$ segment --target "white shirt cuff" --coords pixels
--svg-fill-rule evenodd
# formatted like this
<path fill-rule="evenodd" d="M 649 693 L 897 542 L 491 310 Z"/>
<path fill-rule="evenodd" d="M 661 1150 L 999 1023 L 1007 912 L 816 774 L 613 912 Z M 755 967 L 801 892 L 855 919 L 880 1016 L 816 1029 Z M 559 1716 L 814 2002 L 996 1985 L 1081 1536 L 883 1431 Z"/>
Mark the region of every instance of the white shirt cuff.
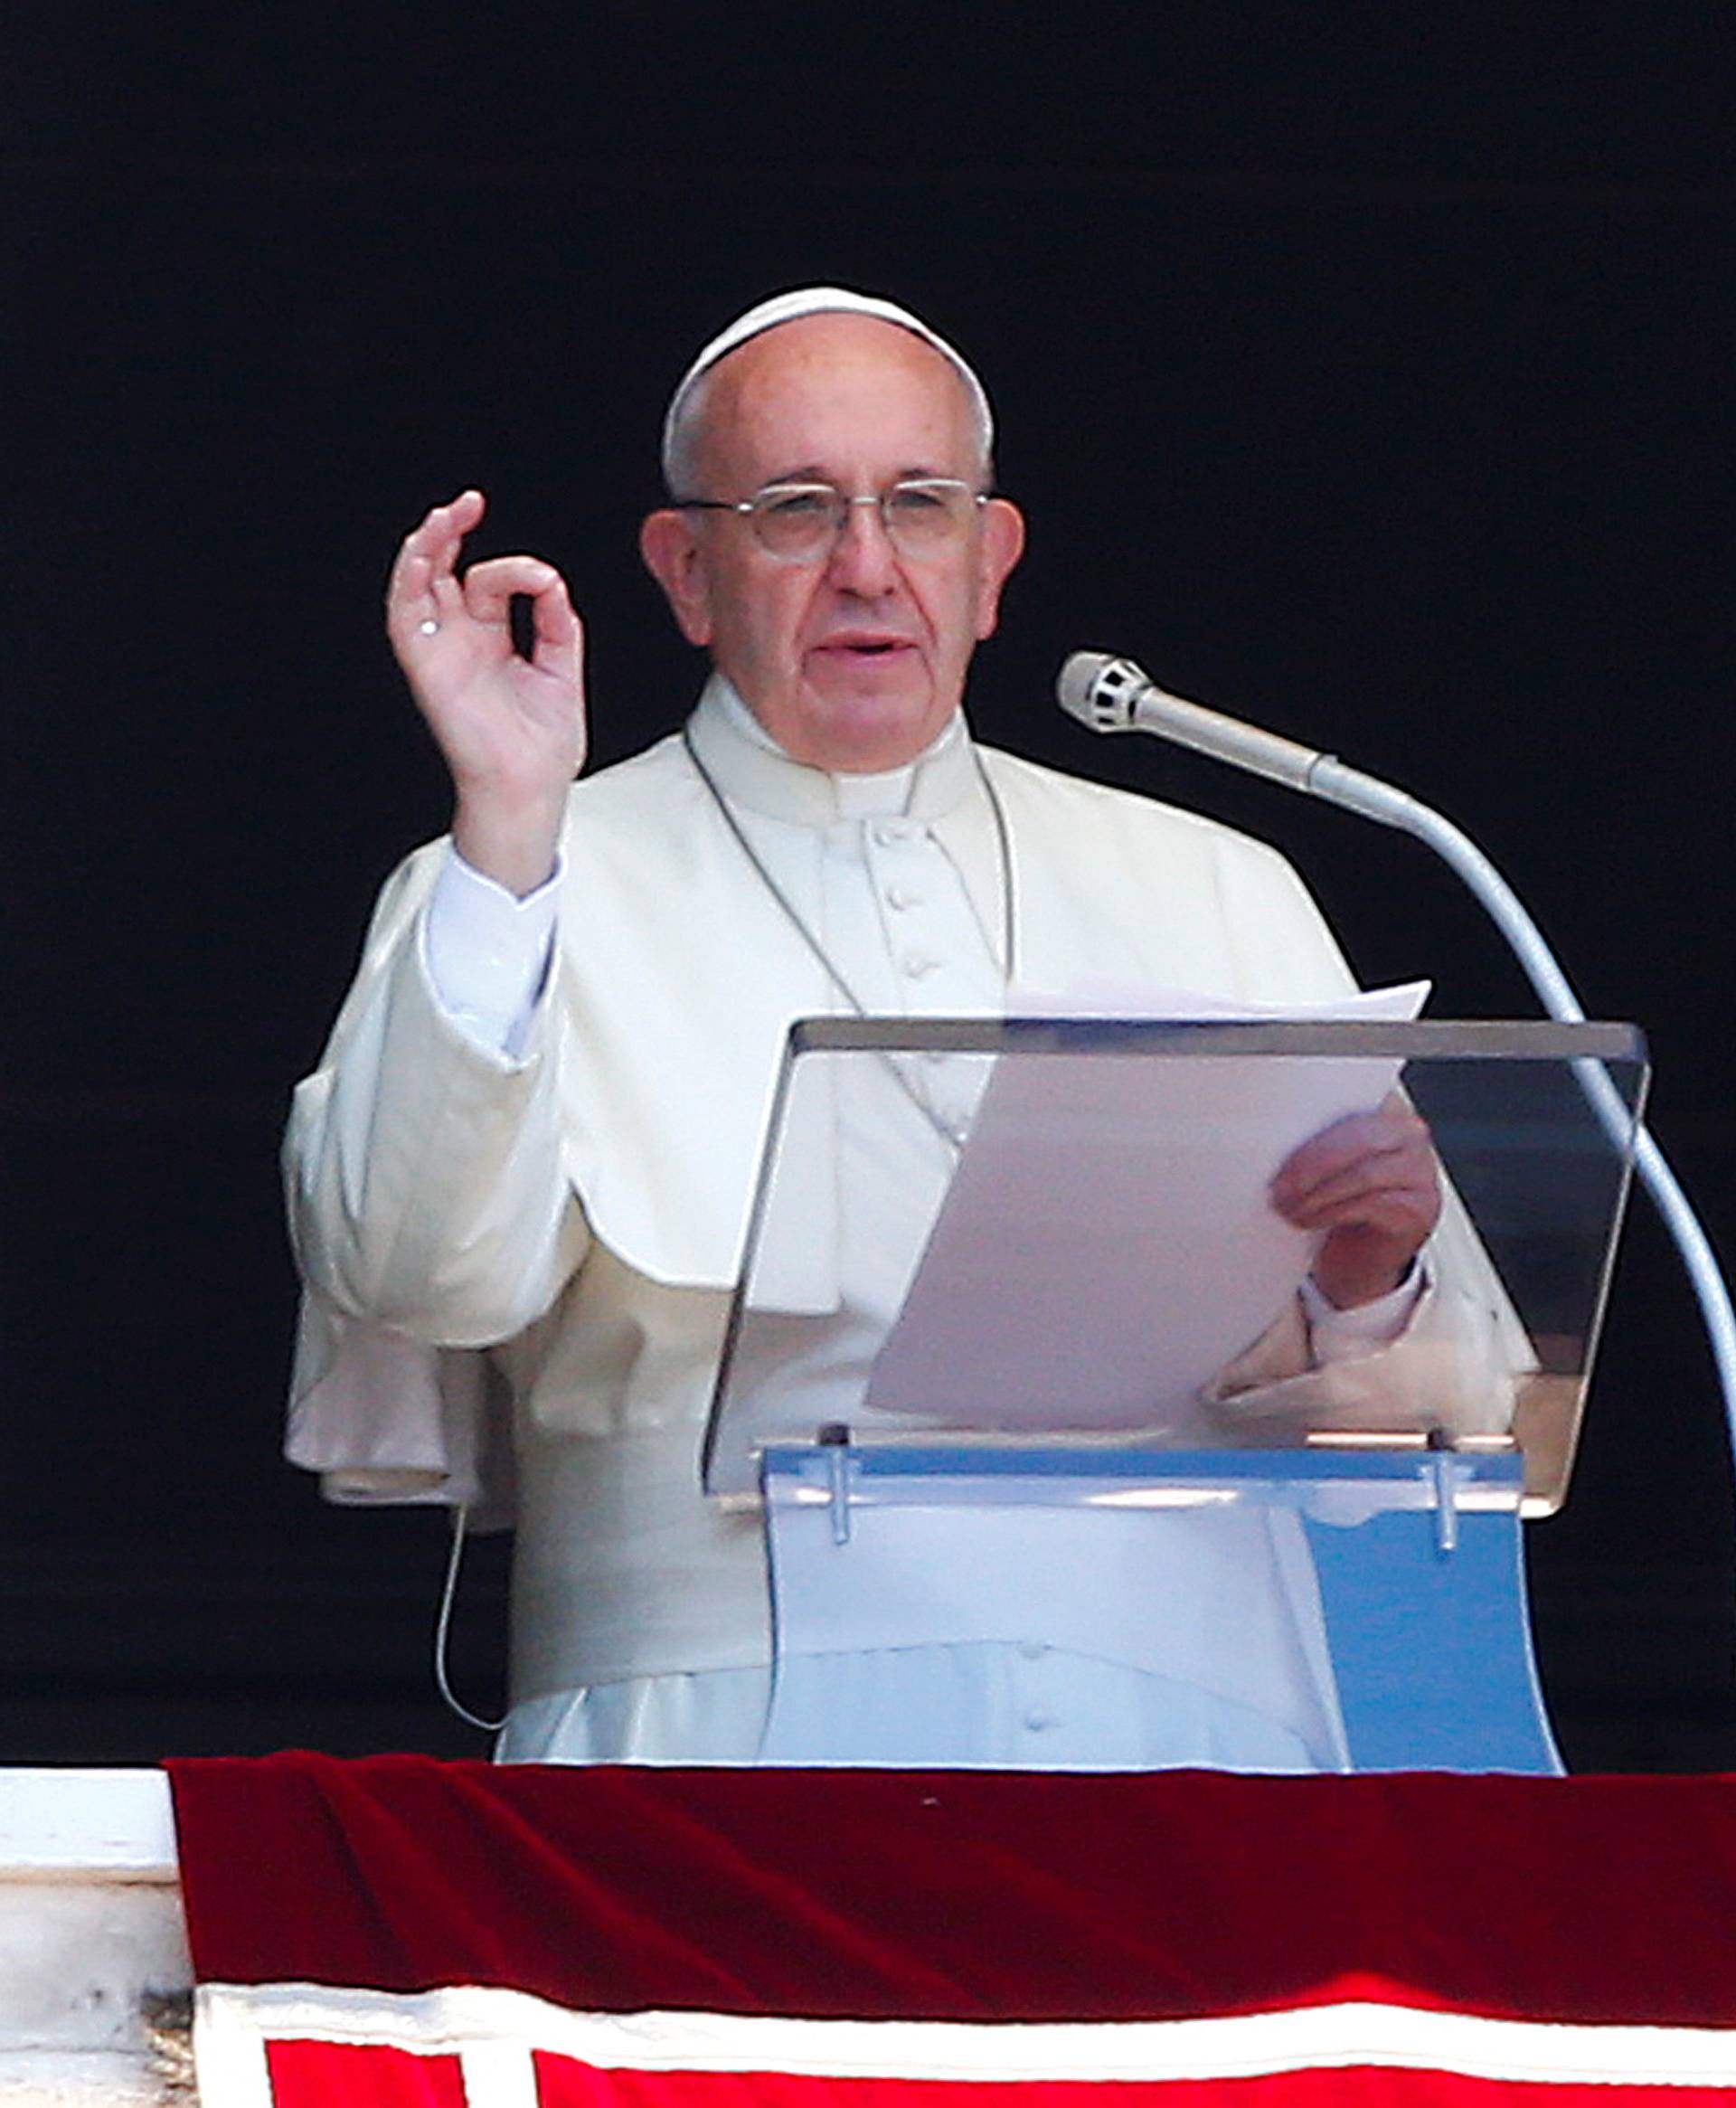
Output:
<path fill-rule="evenodd" d="M 524 1049 L 548 974 L 555 930 L 560 866 L 538 890 L 521 899 L 474 869 L 449 846 L 428 906 L 427 954 L 429 972 L 442 1012 L 473 1042 L 488 1052 L 517 1059 Z"/>
<path fill-rule="evenodd" d="M 1408 1328 L 1428 1284 L 1423 1263 L 1414 1261 L 1405 1278 L 1388 1294 L 1351 1309 L 1340 1309 L 1331 1303 L 1309 1276 L 1304 1278 L 1298 1291 L 1308 1327 L 1314 1365 L 1319 1367 L 1359 1358 L 1393 1344 Z"/>

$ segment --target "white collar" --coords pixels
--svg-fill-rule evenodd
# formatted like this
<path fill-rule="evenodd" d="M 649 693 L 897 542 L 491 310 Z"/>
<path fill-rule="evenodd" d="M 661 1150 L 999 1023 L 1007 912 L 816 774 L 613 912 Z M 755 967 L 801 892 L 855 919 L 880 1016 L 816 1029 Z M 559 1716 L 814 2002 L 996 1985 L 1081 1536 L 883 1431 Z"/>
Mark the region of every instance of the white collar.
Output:
<path fill-rule="evenodd" d="M 956 712 L 931 744 L 910 763 L 894 770 L 861 775 L 824 770 L 792 760 L 765 731 L 725 677 L 714 673 L 708 681 L 688 726 L 688 733 L 703 765 L 731 800 L 769 817 L 823 828 L 852 818 L 901 816 L 927 822 L 956 808 L 977 789 L 974 753 L 961 711 Z"/>

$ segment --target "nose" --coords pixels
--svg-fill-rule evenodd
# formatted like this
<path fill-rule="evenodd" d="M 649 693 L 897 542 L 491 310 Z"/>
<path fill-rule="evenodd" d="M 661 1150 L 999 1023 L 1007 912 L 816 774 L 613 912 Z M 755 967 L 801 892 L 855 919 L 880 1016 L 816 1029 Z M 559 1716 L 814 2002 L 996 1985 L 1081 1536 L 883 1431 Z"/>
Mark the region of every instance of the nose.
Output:
<path fill-rule="evenodd" d="M 858 498 L 851 502 L 831 553 L 828 568 L 833 583 L 866 599 L 879 596 L 890 591 L 897 579 L 897 557 L 876 500 Z"/>

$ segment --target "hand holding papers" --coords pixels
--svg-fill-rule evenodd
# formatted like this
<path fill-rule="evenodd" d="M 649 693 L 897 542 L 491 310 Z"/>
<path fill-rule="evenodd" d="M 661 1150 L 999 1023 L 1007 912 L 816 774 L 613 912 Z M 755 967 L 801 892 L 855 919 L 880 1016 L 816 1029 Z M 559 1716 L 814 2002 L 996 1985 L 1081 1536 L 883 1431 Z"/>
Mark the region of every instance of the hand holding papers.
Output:
<path fill-rule="evenodd" d="M 1373 1112 L 1396 1085 L 1398 1063 L 1353 1059 L 1177 1055 L 1002 1060 L 988 1081 L 961 1158 L 894 1325 L 870 1374 L 865 1412 L 963 1429 L 1139 1431 L 1164 1440 L 1211 1437 L 1198 1395 L 1212 1376 L 1267 1327 L 1307 1271 L 1318 1239 L 1283 1219 L 1272 1204 L 1271 1179 L 1301 1146 L 1342 1119 Z M 1421 1008 L 1424 983 L 1302 1011 L 1254 1011 L 1163 992 L 1068 998 L 1069 1012 L 1177 1019 L 1408 1021 Z"/>
<path fill-rule="evenodd" d="M 1285 1160 L 1268 1189 L 1273 1205 L 1285 1220 L 1321 1239 L 1310 1266 L 1310 1279 L 1328 1305 L 1344 1311 L 1379 1302 L 1402 1285 L 1441 1217 L 1442 1190 L 1439 1167 L 1429 1126 L 1396 1090 L 1376 1111 L 1348 1115 L 1305 1142 Z"/>

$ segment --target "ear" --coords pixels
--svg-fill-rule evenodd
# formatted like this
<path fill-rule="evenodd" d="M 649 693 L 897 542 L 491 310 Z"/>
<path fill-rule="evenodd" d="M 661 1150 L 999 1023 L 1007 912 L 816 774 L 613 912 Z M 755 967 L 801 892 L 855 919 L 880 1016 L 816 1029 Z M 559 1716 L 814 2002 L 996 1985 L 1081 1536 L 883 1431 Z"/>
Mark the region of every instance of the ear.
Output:
<path fill-rule="evenodd" d="M 1022 556 L 1025 543 L 1025 526 L 1022 513 L 1011 501 L 995 496 L 982 508 L 975 634 L 979 641 L 992 635 L 997 624 L 1000 596 L 1005 581 Z"/>
<path fill-rule="evenodd" d="M 692 644 L 706 647 L 712 639 L 710 581 L 703 550 L 689 517 L 678 509 L 667 508 L 651 513 L 641 525 L 639 545 L 643 561 L 663 590 L 684 637 Z"/>

